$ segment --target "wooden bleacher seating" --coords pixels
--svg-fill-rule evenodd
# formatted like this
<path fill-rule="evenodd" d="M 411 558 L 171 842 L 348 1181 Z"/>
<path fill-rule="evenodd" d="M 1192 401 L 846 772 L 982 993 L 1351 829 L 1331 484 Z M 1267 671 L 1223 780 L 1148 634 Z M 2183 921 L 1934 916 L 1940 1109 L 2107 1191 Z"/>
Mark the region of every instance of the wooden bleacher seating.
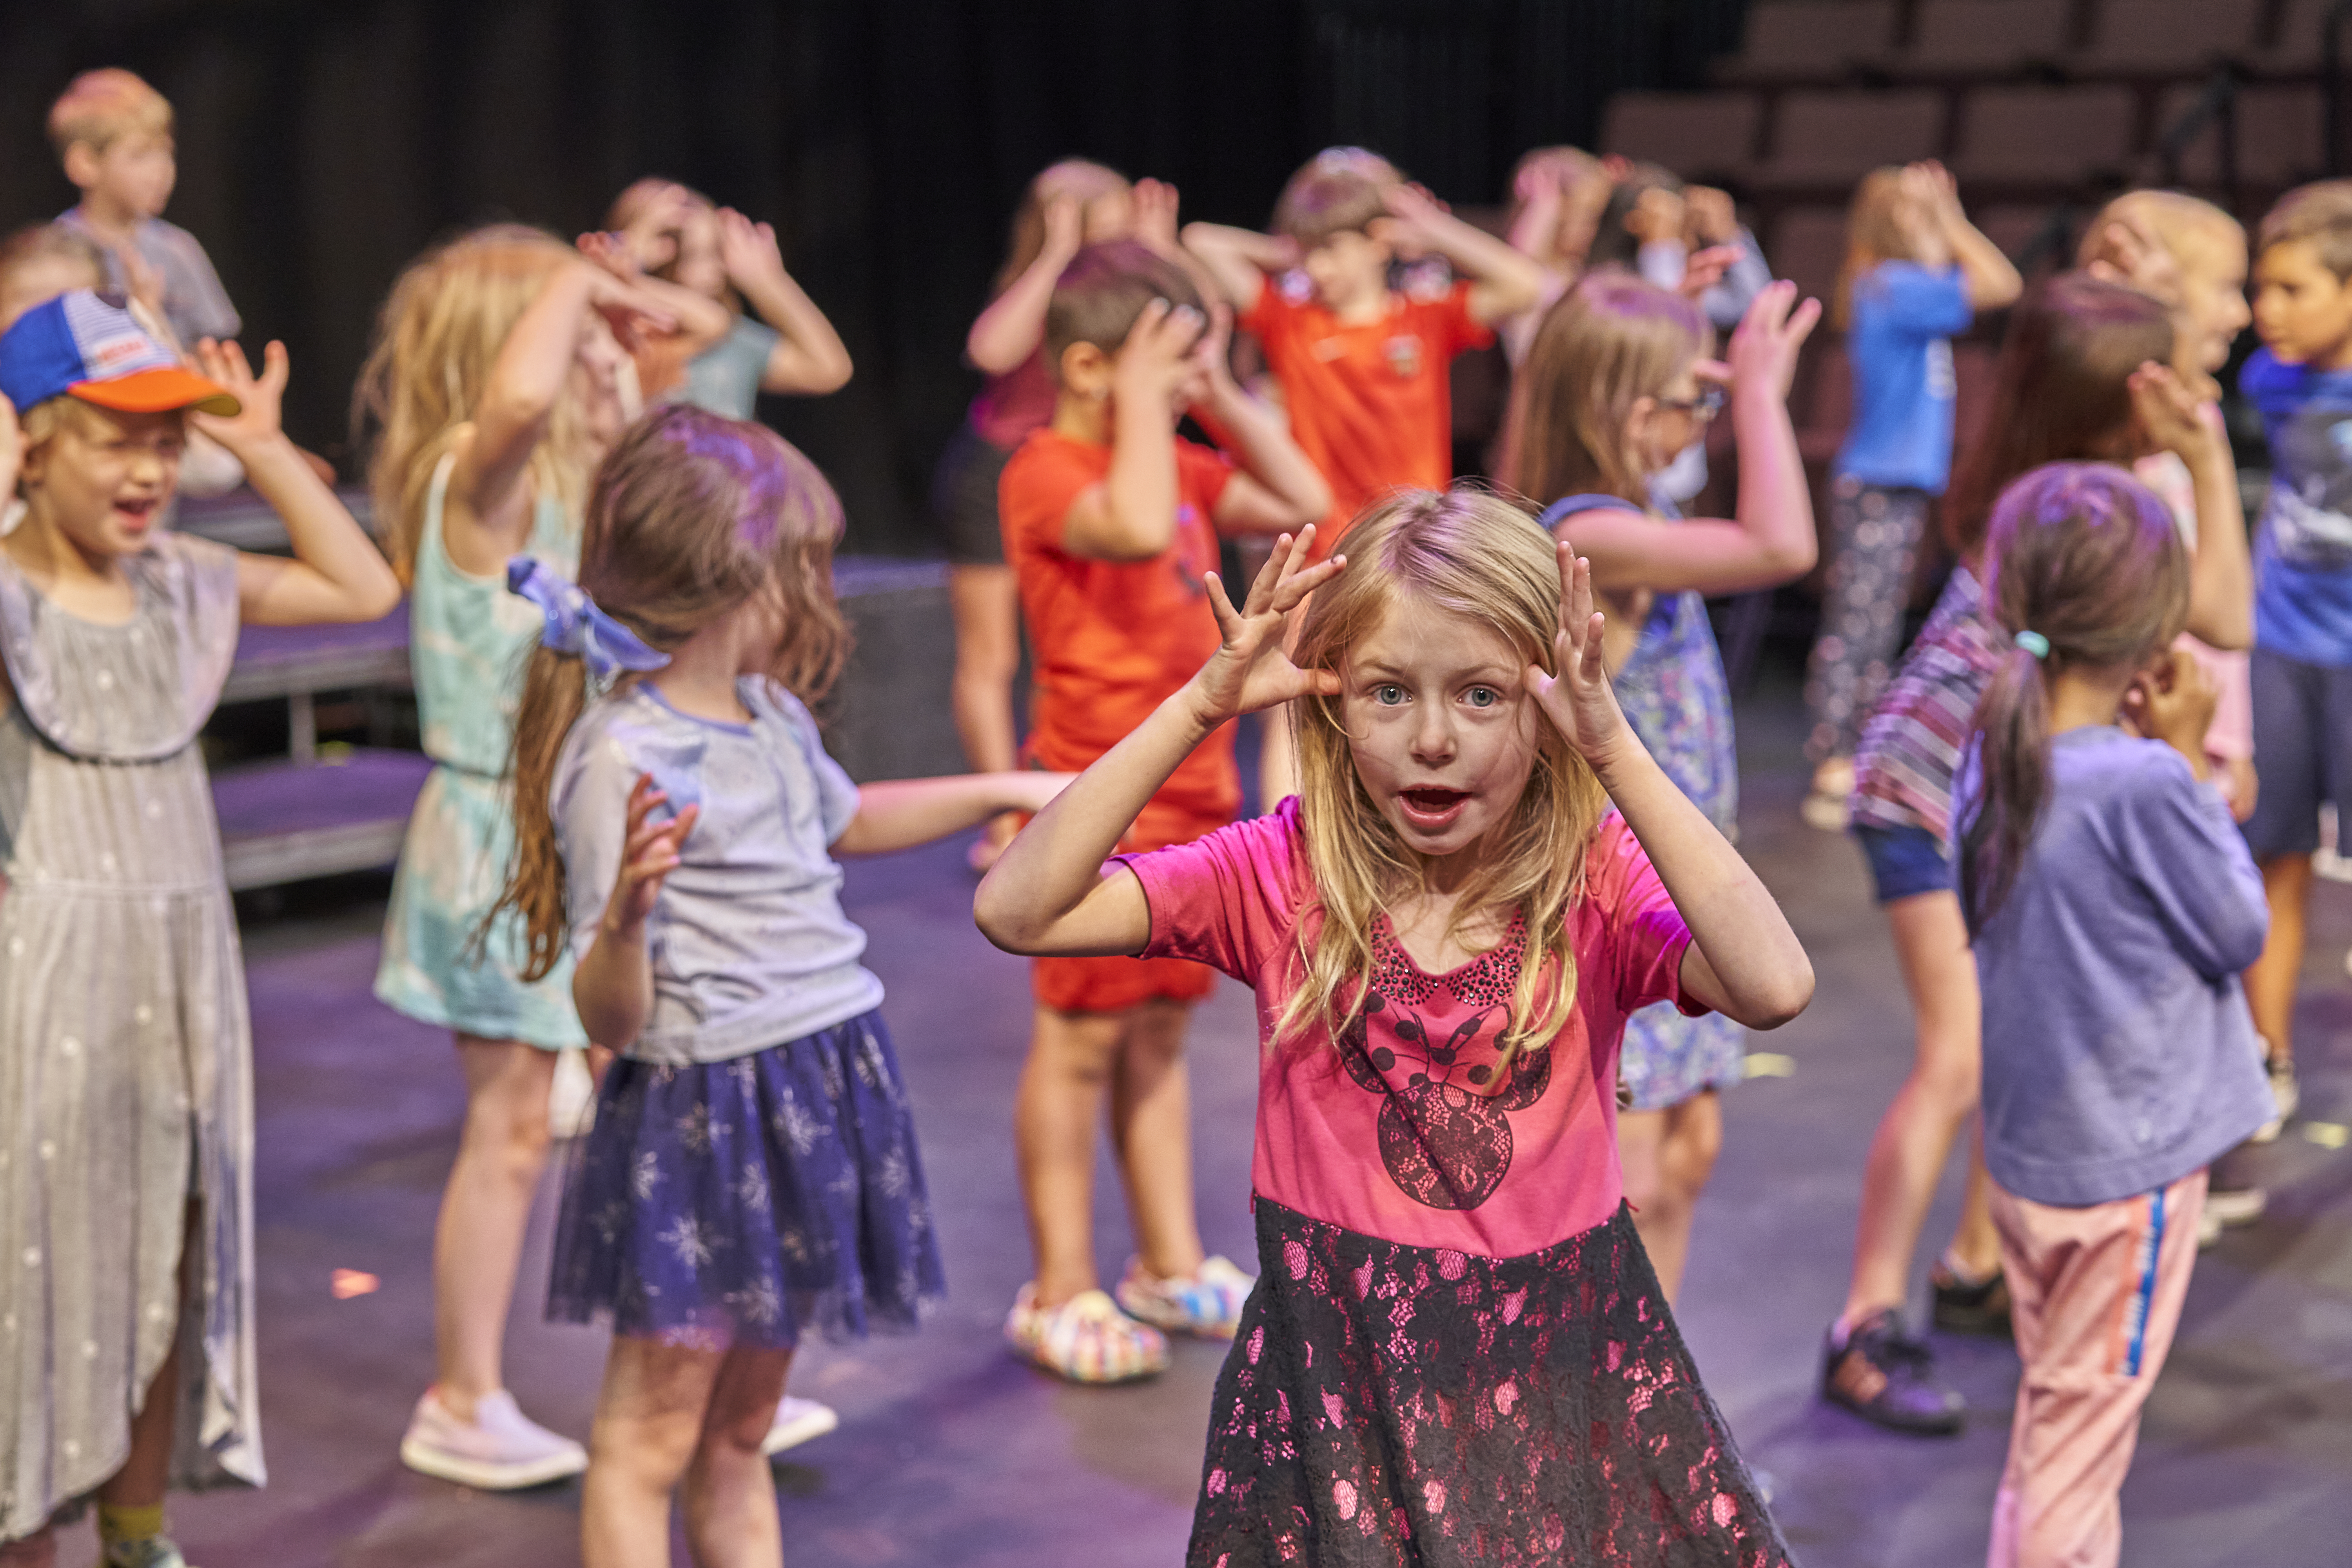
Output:
<path fill-rule="evenodd" d="M 1890 75 L 1937 79 L 2002 77 L 2054 62 L 2066 53 L 2070 40 L 2070 7 L 2051 0 L 1921 0 L 1913 16 L 1908 43 L 1885 55 L 1876 64 Z"/>
<path fill-rule="evenodd" d="M 1693 179 L 1739 180 L 1753 161 L 1762 114 L 1762 100 L 1748 92 L 1720 91 L 1697 93 L 1624 92 L 1612 95 L 1606 107 L 1601 142 L 1601 151 L 1663 165 Z"/>
<path fill-rule="evenodd" d="M 1767 138 L 1767 153 L 1751 174 L 1749 184 L 1762 191 L 1818 193 L 1825 200 L 1843 202 L 1861 176 L 1878 165 L 1933 157 L 1941 153 L 1947 109 L 1943 94 L 1925 89 L 1885 91 L 1790 91 L 1782 96 Z"/>
<path fill-rule="evenodd" d="M 1721 81 L 1750 84 L 1835 81 L 1857 65 L 1883 57 L 1895 42 L 1900 10 L 1892 0 L 1769 0 L 1748 6 L 1740 53 L 1717 63 L 1717 73 Z"/>

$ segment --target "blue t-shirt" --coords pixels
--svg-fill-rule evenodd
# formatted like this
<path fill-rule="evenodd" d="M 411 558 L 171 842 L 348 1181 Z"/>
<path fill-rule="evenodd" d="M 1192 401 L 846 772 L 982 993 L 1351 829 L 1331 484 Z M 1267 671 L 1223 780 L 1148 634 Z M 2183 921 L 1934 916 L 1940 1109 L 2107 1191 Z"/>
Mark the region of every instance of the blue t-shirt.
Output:
<path fill-rule="evenodd" d="M 1949 476 L 1956 383 L 1948 337 L 1969 328 L 1974 315 L 1965 282 L 1957 266 L 1933 271 L 1909 260 L 1880 262 L 1858 277 L 1853 285 L 1846 343 L 1853 387 L 1852 423 L 1835 462 L 1835 472 L 1877 487 L 1911 487 L 1941 495 Z"/>
<path fill-rule="evenodd" d="M 2272 481 L 2254 552 L 2256 646 L 2306 663 L 2337 667 L 2352 666 L 2352 370 L 2327 371 L 2281 363 L 2264 347 L 2250 356 L 2240 375 L 2240 389 L 2262 414 L 2273 465 Z"/>
<path fill-rule="evenodd" d="M 2052 738 L 2046 802 L 2007 900 L 1982 923 L 1974 944 L 1982 1003 L 1982 1134 L 1986 1170 L 2006 1191 L 2042 1204 L 2077 1207 L 2131 1197 L 2179 1181 L 2245 1139 L 2274 1110 L 2240 975 L 2263 949 L 2269 918 L 2261 878 L 2225 804 L 2168 745 L 2102 726 L 2064 731 Z M 1970 750 L 1955 782 L 1953 822 L 1958 838 L 1980 808 L 1981 751 Z"/>

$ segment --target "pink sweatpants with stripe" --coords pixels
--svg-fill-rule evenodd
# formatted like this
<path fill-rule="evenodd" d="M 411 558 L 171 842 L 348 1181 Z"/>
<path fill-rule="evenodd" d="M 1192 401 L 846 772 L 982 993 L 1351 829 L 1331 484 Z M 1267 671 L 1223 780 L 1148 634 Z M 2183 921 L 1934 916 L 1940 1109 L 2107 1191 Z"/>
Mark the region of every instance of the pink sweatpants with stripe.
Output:
<path fill-rule="evenodd" d="M 2141 1411 L 2172 1343 L 2197 1252 L 2199 1225 L 2209 1177 L 2202 1169 L 2153 1194 L 2086 1207 L 2058 1207 L 2032 1202 L 1990 1184 L 1990 1205 L 2012 1304 L 2014 1332 L 2023 1365 L 2006 1466 L 1995 1504 L 1987 1568 L 2115 1568 L 2121 1544 L 2119 1493 L 2136 1447 Z"/>

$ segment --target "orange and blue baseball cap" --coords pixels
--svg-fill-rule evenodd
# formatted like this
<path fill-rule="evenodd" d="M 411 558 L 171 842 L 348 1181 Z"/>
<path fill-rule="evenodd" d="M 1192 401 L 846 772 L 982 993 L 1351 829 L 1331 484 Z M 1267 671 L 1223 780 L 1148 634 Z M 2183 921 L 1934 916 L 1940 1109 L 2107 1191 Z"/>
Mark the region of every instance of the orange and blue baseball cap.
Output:
<path fill-rule="evenodd" d="M 117 297 L 79 289 L 27 310 L 0 338 L 0 390 L 19 411 L 65 394 L 98 406 L 123 412 L 148 413 L 186 408 L 231 416 L 242 407 L 236 397 L 222 385 L 186 368 L 174 353 L 145 331 Z"/>

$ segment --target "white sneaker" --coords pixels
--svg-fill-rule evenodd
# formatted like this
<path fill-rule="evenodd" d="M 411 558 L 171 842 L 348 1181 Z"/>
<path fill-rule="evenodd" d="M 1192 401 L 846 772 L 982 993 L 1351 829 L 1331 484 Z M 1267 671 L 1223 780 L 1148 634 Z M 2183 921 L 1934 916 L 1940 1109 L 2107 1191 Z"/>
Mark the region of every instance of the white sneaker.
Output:
<path fill-rule="evenodd" d="M 2268 1143 L 2276 1140 L 2299 1108 L 2299 1087 L 2293 1061 L 2274 1058 L 2268 1063 L 2267 1071 L 2275 1108 L 2274 1116 L 2254 1133 L 2251 1141 L 2257 1143 Z"/>
<path fill-rule="evenodd" d="M 541 1426 L 522 1415 L 510 1394 L 502 1389 L 478 1400 L 474 1423 L 461 1422 L 445 1407 L 433 1389 L 421 1396 L 399 1451 L 403 1463 L 420 1473 L 481 1490 L 506 1491 L 542 1485 L 580 1474 L 588 1465 L 583 1446 Z"/>
<path fill-rule="evenodd" d="M 595 1084 L 587 1068 L 587 1055 L 584 1049 L 568 1048 L 559 1052 L 551 1094 L 549 1117 L 551 1135 L 559 1140 L 584 1136 L 593 1125 L 596 1097 Z"/>
<path fill-rule="evenodd" d="M 2203 1217 L 2216 1226 L 2233 1226 L 2247 1224 L 2259 1217 L 2266 1209 L 2267 1191 L 2260 1187 L 2209 1191 L 2202 1211 Z"/>
<path fill-rule="evenodd" d="M 837 1429 L 841 1422 L 835 1410 L 819 1402 L 785 1394 L 780 1401 L 774 1420 L 761 1446 L 762 1454 L 771 1457 Z"/>

